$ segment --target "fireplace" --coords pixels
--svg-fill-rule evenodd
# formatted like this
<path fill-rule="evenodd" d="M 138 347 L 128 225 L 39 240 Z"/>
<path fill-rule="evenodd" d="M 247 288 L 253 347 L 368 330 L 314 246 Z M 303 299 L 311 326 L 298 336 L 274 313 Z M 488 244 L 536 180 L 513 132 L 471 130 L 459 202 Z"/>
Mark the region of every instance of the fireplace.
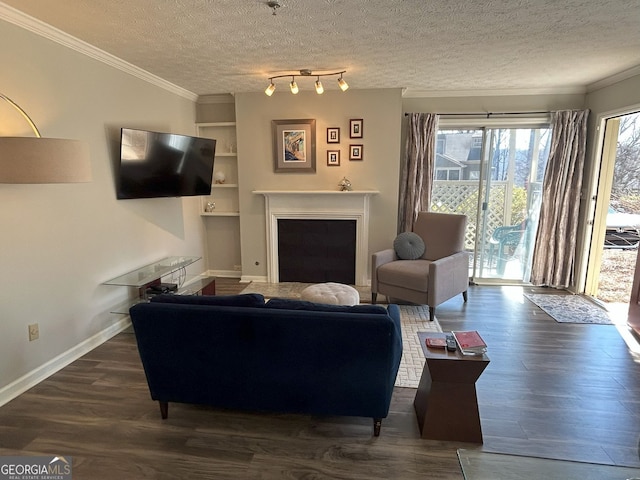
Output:
<path fill-rule="evenodd" d="M 338 191 L 257 191 L 252 193 L 264 195 L 265 201 L 267 260 L 268 282 L 292 281 L 280 278 L 279 230 L 280 220 L 335 220 L 342 221 L 346 220 L 352 222 L 355 232 L 355 238 L 348 243 L 352 244 L 355 250 L 353 256 L 354 282 L 339 282 L 366 286 L 369 282 L 367 271 L 369 253 L 368 249 L 369 223 L 369 204 L 370 196 L 379 192 L 373 190 L 344 192 Z M 312 283 L 338 280 L 313 280 Z M 329 272 L 325 278 L 335 278 Z"/>
<path fill-rule="evenodd" d="M 280 282 L 298 282 L 311 283 L 334 282 L 349 284 L 355 284 L 356 237 L 356 221 L 352 220 L 318 219 L 278 219 L 278 273 Z"/>

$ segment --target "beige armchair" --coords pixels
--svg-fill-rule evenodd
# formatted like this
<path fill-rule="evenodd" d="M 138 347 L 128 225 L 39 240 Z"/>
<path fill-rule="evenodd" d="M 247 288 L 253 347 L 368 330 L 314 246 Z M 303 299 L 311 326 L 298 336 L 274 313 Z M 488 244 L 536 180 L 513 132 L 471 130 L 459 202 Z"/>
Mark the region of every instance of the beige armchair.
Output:
<path fill-rule="evenodd" d="M 446 214 L 429 212 L 420 212 L 414 226 L 413 232 L 423 239 L 425 250 L 420 258 L 403 260 L 399 258 L 393 248 L 372 254 L 371 279 L 372 303 L 376 303 L 378 293 L 388 297 L 429 306 L 430 320 L 435 319 L 435 307 L 462 292 L 465 303 L 467 299 L 467 292 L 469 281 L 469 255 L 464 249 L 464 242 L 467 219 L 465 215 Z"/>

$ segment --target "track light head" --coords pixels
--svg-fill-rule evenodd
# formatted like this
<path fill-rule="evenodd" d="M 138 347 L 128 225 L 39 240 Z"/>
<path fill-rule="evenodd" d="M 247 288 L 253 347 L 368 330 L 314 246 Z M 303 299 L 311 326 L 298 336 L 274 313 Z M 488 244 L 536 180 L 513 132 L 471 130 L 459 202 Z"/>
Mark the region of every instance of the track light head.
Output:
<path fill-rule="evenodd" d="M 338 84 L 340 88 L 343 92 L 347 90 L 349 87 L 349 86 L 345 80 L 343 78 L 341 73 L 339 80 L 338 78 Z"/>
<path fill-rule="evenodd" d="M 267 96 L 271 96 L 274 92 L 276 88 L 272 80 L 273 79 L 270 79 L 270 83 L 268 87 L 265 89 L 265 93 Z"/>
<path fill-rule="evenodd" d="M 317 93 L 318 94 L 322 94 L 324 91 L 324 89 L 319 77 L 318 75 L 317 80 L 315 83 L 315 89 Z"/>
<path fill-rule="evenodd" d="M 297 94 L 299 91 L 299 89 L 296 82 L 295 81 L 295 77 L 292 77 L 292 80 L 290 84 L 290 89 L 292 94 Z"/>

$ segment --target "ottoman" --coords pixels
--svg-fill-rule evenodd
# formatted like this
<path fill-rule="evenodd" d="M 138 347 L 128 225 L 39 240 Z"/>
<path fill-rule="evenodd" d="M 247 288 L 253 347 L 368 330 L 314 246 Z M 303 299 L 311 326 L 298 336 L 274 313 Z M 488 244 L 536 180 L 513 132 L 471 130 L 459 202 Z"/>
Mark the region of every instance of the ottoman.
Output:
<path fill-rule="evenodd" d="M 316 284 L 305 288 L 301 293 L 301 299 L 309 302 L 337 305 L 346 305 L 351 306 L 360 304 L 359 292 L 349 285 L 337 283 L 329 282 L 328 283 Z"/>

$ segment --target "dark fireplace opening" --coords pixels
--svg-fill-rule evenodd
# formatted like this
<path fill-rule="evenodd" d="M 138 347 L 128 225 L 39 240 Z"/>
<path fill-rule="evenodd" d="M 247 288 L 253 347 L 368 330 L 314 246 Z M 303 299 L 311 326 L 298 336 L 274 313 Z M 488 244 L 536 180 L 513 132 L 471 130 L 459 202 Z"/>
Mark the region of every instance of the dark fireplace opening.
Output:
<path fill-rule="evenodd" d="M 302 219 L 278 219 L 278 256 L 279 282 L 297 282 L 312 283 L 335 282 L 349 284 L 355 284 L 356 243 L 356 220 L 316 219 L 310 220 Z"/>

